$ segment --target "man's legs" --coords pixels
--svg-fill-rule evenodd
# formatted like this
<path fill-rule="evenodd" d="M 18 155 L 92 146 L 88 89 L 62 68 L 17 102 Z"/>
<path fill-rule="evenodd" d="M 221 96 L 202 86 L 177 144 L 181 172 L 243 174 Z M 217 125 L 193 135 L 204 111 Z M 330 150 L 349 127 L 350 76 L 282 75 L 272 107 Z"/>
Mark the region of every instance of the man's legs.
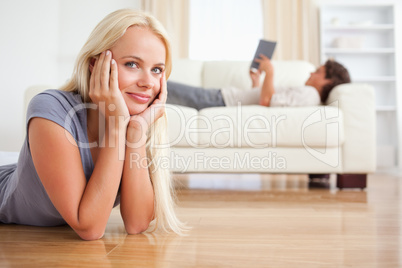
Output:
<path fill-rule="evenodd" d="M 204 108 L 221 106 L 225 106 L 225 105 L 220 89 L 206 89 L 199 87 L 190 86 L 183 84 L 171 81 L 167 81 L 167 89 L 168 93 L 167 102 L 169 104 L 173 104 L 191 107 L 199 110 Z"/>

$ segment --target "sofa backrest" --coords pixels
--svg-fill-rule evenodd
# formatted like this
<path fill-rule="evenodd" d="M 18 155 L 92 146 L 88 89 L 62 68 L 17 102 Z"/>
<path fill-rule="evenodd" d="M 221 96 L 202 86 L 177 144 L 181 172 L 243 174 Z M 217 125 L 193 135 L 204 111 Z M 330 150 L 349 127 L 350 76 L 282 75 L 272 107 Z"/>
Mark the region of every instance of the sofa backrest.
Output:
<path fill-rule="evenodd" d="M 199 86 L 207 88 L 221 88 L 227 86 L 233 86 L 242 89 L 250 89 L 251 85 L 249 74 L 250 61 L 201 61 L 185 59 L 177 59 L 173 61 L 173 68 L 172 73 L 169 79 L 175 81 L 195 86 Z M 298 86 L 303 85 L 308 78 L 311 72 L 315 71 L 315 66 L 306 61 L 272 61 L 274 68 L 274 86 Z M 265 77 L 262 75 L 261 80 Z"/>

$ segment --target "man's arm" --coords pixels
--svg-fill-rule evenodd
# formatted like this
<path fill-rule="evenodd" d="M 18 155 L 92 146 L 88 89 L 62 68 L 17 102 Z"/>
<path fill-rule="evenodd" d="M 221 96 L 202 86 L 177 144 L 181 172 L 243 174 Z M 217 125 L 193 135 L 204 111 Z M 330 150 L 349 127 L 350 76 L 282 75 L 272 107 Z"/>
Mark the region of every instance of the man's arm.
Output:
<path fill-rule="evenodd" d="M 252 88 L 255 88 L 260 87 L 260 81 L 261 71 L 259 70 L 253 69 L 255 70 L 250 70 L 249 73 L 250 77 L 252 81 Z"/>
<path fill-rule="evenodd" d="M 269 58 L 264 55 L 261 54 L 259 58 L 255 60 L 259 63 L 260 63 L 258 72 L 265 72 L 265 76 L 263 84 L 261 90 L 260 101 L 260 105 L 265 106 L 269 106 L 272 97 L 275 92 L 273 80 L 273 76 L 274 72 L 273 66 Z"/>

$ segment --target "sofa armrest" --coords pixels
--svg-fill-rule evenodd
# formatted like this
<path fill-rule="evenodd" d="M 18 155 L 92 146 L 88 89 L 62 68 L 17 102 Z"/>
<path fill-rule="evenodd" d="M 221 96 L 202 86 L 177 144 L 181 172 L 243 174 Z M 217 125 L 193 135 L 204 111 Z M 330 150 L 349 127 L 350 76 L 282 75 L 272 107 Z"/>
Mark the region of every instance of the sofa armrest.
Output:
<path fill-rule="evenodd" d="M 327 105 L 336 106 L 343 112 L 344 120 L 344 127 L 345 141 L 343 145 L 341 153 L 344 173 L 361 173 L 374 172 L 376 167 L 376 114 L 375 107 L 374 90 L 372 86 L 367 84 L 353 83 L 336 86 L 331 92 L 327 101 Z"/>

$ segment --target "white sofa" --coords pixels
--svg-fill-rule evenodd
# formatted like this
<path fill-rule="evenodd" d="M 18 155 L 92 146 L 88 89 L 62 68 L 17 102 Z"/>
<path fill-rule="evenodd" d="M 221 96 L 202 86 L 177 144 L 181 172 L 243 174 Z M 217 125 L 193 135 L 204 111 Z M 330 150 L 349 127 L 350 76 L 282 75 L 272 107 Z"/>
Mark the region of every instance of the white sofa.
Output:
<path fill-rule="evenodd" d="M 171 151 L 170 158 L 167 160 L 173 172 L 197 172 L 288 173 L 325 174 L 334 173 L 338 174 L 338 187 L 342 188 L 355 187 L 364 188 L 366 184 L 366 174 L 375 171 L 375 116 L 373 86 L 352 83 L 338 86 L 332 90 L 326 106 L 273 108 L 258 106 L 215 107 L 198 111 L 192 108 L 174 105 L 167 105 Z M 174 60 L 173 71 L 169 79 L 179 82 L 210 88 L 218 88 L 230 85 L 245 89 L 250 88 L 251 81 L 248 74 L 249 62 L 222 61 L 218 62 L 207 62 L 188 60 Z M 292 86 L 303 85 L 309 75 L 315 68 L 312 64 L 302 61 L 272 61 L 275 69 L 274 78 L 276 86 Z M 25 92 L 25 107 L 34 95 L 50 87 L 44 86 L 33 86 Z"/>
<path fill-rule="evenodd" d="M 217 107 L 198 110 L 187 107 L 172 105 L 167 106 L 171 152 L 170 162 L 173 172 L 240 172 L 277 173 L 338 174 L 338 187 L 342 188 L 355 187 L 364 188 L 366 184 L 366 174 L 375 171 L 375 110 L 374 93 L 371 85 L 352 83 L 338 86 L 332 91 L 325 106 L 305 107 L 288 107 L 274 108 L 258 106 Z M 182 59 L 174 61 L 170 80 L 208 88 L 218 88 L 230 85 L 250 90 L 251 81 L 248 74 L 249 62 L 227 61 L 216 62 L 187 60 Z M 315 68 L 312 64 L 302 61 L 273 61 L 275 86 L 292 86 L 303 85 L 309 75 Z"/>

